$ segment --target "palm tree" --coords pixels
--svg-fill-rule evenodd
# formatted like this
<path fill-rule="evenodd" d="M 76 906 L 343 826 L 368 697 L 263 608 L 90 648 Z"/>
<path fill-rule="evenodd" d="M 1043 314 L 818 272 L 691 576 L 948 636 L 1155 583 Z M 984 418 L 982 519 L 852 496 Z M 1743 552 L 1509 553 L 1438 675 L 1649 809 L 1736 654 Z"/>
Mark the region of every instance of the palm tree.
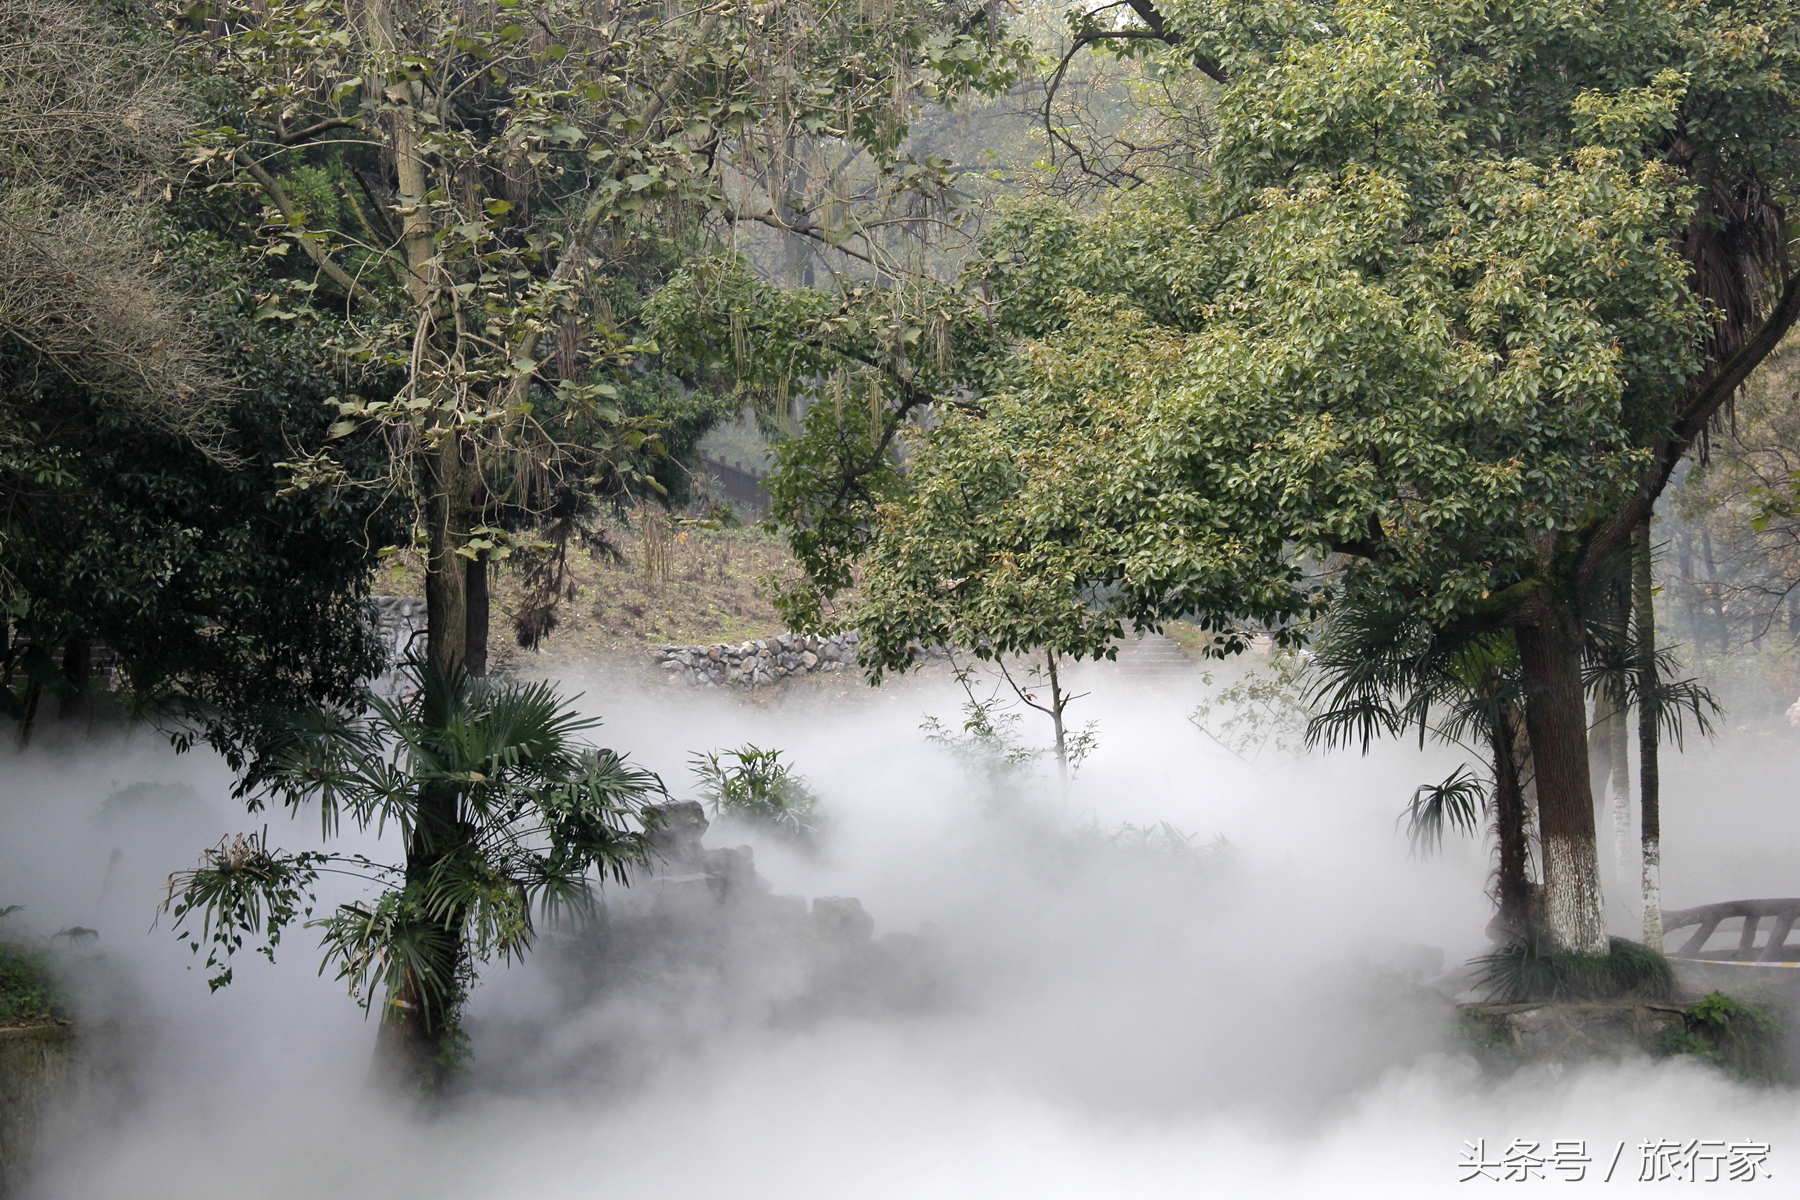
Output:
<path fill-rule="evenodd" d="M 1523 721 L 1533 697 L 1511 630 L 1473 632 L 1432 626 L 1399 610 L 1349 595 L 1333 611 L 1317 644 L 1310 698 L 1320 709 L 1308 724 L 1308 743 L 1331 747 L 1360 743 L 1365 753 L 1374 739 L 1416 730 L 1419 737 L 1463 746 L 1489 766 L 1486 783 L 1465 764 L 1441 782 L 1418 787 L 1404 817 L 1414 848 L 1429 852 L 1440 844 L 1446 826 L 1473 834 L 1486 814 L 1492 813 L 1497 844 L 1495 932 L 1512 941 L 1536 936 L 1530 861 L 1531 759 Z M 1620 555 L 1613 572 L 1599 580 L 1584 617 L 1584 687 L 1611 711 L 1623 732 L 1626 712 L 1634 706 L 1648 715 L 1652 741 L 1648 785 L 1654 788 L 1654 740 L 1658 728 L 1680 745 L 1687 715 L 1704 735 L 1719 705 L 1694 678 L 1677 679 L 1674 648 L 1656 645 L 1644 621 L 1631 622 L 1631 555 Z"/>
<path fill-rule="evenodd" d="M 494 682 L 415 660 L 410 666 L 416 687 L 398 700 L 374 698 L 365 713 L 326 712 L 292 728 L 263 771 L 243 784 L 253 810 L 273 801 L 292 811 L 314 801 L 327 838 L 347 822 L 360 832 L 396 827 L 406 848 L 403 864 L 378 864 L 361 855 L 270 850 L 265 834 L 234 838 L 205 853 L 198 868 L 171 876 L 168 907 L 194 950 L 209 941 L 213 988 L 230 982 L 230 957 L 248 935 L 264 937 L 259 952 L 272 959 L 283 928 L 311 908 L 320 872 L 345 873 L 376 884 L 375 898 L 343 904 L 307 926 L 320 928 L 325 958 L 365 1008 L 383 993 L 376 1070 L 387 1083 L 433 1092 L 465 1050 L 458 1016 L 478 964 L 523 955 L 534 938 L 533 912 L 585 916 L 594 911 L 598 884 L 627 884 L 630 866 L 646 861 L 644 801 L 666 794 L 658 777 L 577 739 L 599 722 L 579 716 L 547 683 Z M 202 914 L 198 933 L 183 923 L 195 911 Z"/>
<path fill-rule="evenodd" d="M 1532 923 L 1526 787 L 1530 777 L 1529 751 L 1523 733 L 1523 672 L 1510 631 L 1464 635 L 1432 628 L 1401 611 L 1347 600 L 1334 611 L 1318 644 L 1311 700 L 1321 708 L 1308 724 L 1307 742 L 1332 747 L 1359 742 L 1365 753 L 1378 736 L 1397 736 L 1416 728 L 1422 746 L 1427 737 L 1463 746 L 1488 763 L 1491 782 L 1485 783 L 1464 764 L 1441 782 L 1418 787 L 1404 815 L 1414 849 L 1428 853 L 1440 846 L 1446 824 L 1471 834 L 1490 810 L 1494 819 L 1498 858 L 1495 875 L 1496 927 L 1507 939 L 1523 936 Z"/>

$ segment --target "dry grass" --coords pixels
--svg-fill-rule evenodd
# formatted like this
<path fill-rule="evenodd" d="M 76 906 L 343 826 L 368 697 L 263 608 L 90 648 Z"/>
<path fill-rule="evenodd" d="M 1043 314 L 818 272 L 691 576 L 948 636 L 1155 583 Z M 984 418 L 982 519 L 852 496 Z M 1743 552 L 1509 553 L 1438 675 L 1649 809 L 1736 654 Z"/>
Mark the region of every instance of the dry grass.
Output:
<path fill-rule="evenodd" d="M 176 71 L 151 41 L 135 42 L 127 28 L 108 26 L 100 12 L 66 0 L 0 0 L 0 331 L 113 404 L 129 407 L 223 458 L 217 446 L 224 430 L 220 407 L 230 389 L 215 351 L 192 325 L 188 312 L 192 301 L 171 284 L 154 249 L 149 213 L 189 121 Z"/>
<path fill-rule="evenodd" d="M 607 537 L 621 553 L 623 562 L 572 543 L 569 550 L 569 578 L 574 596 L 564 596 L 557 609 L 558 624 L 542 645 L 547 656 L 565 660 L 642 660 L 644 648 L 657 643 L 698 644 L 741 641 L 778 634 L 785 629 L 762 584 L 765 577 L 794 573 L 791 557 L 782 541 L 761 528 L 674 531 L 663 548 L 653 536 L 648 547 L 640 528 L 610 529 Z M 490 653 L 497 668 L 524 655 L 514 636 L 514 619 L 524 598 L 519 573 L 503 567 L 494 577 Z M 376 592 L 422 596 L 423 583 L 416 560 L 408 556 L 378 575 Z M 660 559 L 667 569 L 646 571 L 646 556 L 654 568 Z"/>

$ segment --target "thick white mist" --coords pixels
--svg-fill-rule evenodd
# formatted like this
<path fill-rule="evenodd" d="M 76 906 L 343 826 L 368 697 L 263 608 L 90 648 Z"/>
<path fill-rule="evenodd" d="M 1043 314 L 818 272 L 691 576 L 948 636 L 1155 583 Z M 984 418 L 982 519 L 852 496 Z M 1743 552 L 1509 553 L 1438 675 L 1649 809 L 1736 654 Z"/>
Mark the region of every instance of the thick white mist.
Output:
<path fill-rule="evenodd" d="M 0 904 L 23 903 L 41 931 L 76 923 L 100 928 L 113 982 L 97 996 L 123 1013 L 135 1058 L 129 1101 L 84 1127 L 39 1177 L 41 1198 L 588 1197 L 746 1198 L 1442 1195 L 1457 1190 L 1463 1142 L 1587 1140 L 1596 1187 L 1618 1142 L 1627 1146 L 1610 1187 L 1634 1187 L 1639 1141 L 1708 1138 L 1770 1142 L 1771 1190 L 1800 1175 L 1800 1115 L 1789 1092 L 1750 1089 L 1687 1063 L 1636 1063 L 1486 1080 L 1447 1041 L 1403 974 L 1431 946 L 1452 966 L 1485 949 L 1487 847 L 1461 840 L 1430 861 L 1412 860 L 1392 819 L 1416 783 L 1445 775 L 1456 759 L 1405 747 L 1247 766 L 1205 742 L 1184 719 L 1192 698 L 1094 668 L 1076 719 L 1099 718 L 1101 745 L 1065 800 L 1050 781 L 1002 803 L 921 735 L 922 713 L 955 718 L 960 693 L 928 680 L 852 696 L 803 691 L 771 705 L 674 688 L 642 694 L 603 676 L 564 680 L 605 723 L 596 738 L 661 772 L 677 797 L 692 795 L 688 753 L 746 742 L 785 748 L 825 799 L 831 835 L 816 858 L 740 829 L 714 828 L 709 845 L 749 843 L 776 892 L 859 897 L 882 933 L 925 931 L 943 981 L 940 1002 L 923 1010 L 771 1025 L 660 982 L 575 1010 L 555 986 L 556 941 L 523 968 L 489 970 L 470 1010 L 479 1067 L 450 1112 L 426 1121 L 361 1090 L 373 1029 L 317 965 L 310 934 L 293 933 L 274 966 L 243 954 L 233 986 L 213 996 L 167 929 L 147 930 L 162 879 L 223 833 L 261 823 L 233 806 L 225 770 L 203 756 L 172 757 L 148 737 L 72 760 L 43 752 L 12 760 L 0 782 Z M 1734 752 L 1729 742 L 1665 773 L 1665 899 L 1670 907 L 1747 895 L 1790 895 L 1800 834 L 1769 755 Z M 1162 821 L 1233 848 L 1209 866 L 1106 849 L 1075 830 Z M 105 797 L 133 781 L 187 785 L 189 797 L 134 811 Z M 293 848 L 317 841 L 312 818 L 268 817 L 273 840 Z M 597 1046 L 633 1046 L 633 1070 L 588 1069 Z"/>

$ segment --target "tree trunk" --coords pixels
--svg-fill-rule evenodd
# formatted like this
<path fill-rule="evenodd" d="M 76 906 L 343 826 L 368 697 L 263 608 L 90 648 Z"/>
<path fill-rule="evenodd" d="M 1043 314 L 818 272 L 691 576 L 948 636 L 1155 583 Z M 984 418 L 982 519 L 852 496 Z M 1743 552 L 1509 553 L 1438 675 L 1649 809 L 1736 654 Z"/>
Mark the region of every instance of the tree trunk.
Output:
<path fill-rule="evenodd" d="M 384 1005 L 375 1058 L 375 1076 L 386 1086 L 406 1093 L 433 1094 L 442 1087 L 461 1001 L 464 914 L 460 910 L 433 918 L 411 905 L 397 923 L 394 939 L 415 946 L 432 968 L 429 974 L 410 972 Z M 427 549 L 426 578 L 429 665 L 457 685 L 465 669 L 469 632 L 467 597 L 468 560 L 455 552 L 468 542 L 467 472 L 455 434 L 445 434 L 425 458 Z M 457 792 L 428 786 L 419 796 L 413 833 L 407 847 L 407 893 L 424 892 L 432 872 L 447 855 L 458 853 L 466 842 L 468 830 L 460 818 Z"/>
<path fill-rule="evenodd" d="M 407 970 L 400 987 L 391 992 L 383 1008 L 373 1070 L 378 1081 L 398 1091 L 422 1095 L 438 1093 L 454 1062 L 464 988 L 466 909 L 460 907 L 435 918 L 417 910 L 419 896 L 429 890 L 429 878 L 445 858 L 464 850 L 471 832 L 461 817 L 457 790 L 441 786 L 427 787 L 421 795 L 414 829 L 408 843 L 404 903 L 411 900 L 402 937 L 425 970 Z"/>
<path fill-rule="evenodd" d="M 1554 601 L 1539 623 L 1515 630 L 1527 687 L 1526 721 L 1535 771 L 1543 850 L 1545 932 L 1554 945 L 1565 951 L 1605 955 L 1609 949 L 1599 875 L 1593 797 L 1588 778 L 1586 710 L 1581 677 L 1581 623 L 1571 604 Z"/>
<path fill-rule="evenodd" d="M 1702 647 L 1703 641 L 1699 618 L 1698 588 L 1693 571 L 1693 540 L 1691 530 L 1685 528 L 1678 531 L 1678 565 L 1682 581 L 1681 593 L 1684 607 L 1688 641 L 1698 650 Z M 1672 604 L 1670 618 L 1673 622 Z"/>
<path fill-rule="evenodd" d="M 68 689 L 60 701 L 58 713 L 60 721 L 67 723 L 86 723 L 91 715 L 91 701 L 90 682 L 92 671 L 92 648 L 88 637 L 75 635 L 66 642 L 63 649 L 62 674 Z"/>
<path fill-rule="evenodd" d="M 1497 925 L 1511 941 L 1521 939 L 1531 930 L 1531 886 L 1528 871 L 1529 860 L 1526 805 L 1520 775 L 1520 765 L 1514 752 L 1516 733 L 1515 717 L 1510 709 L 1502 707 L 1489 731 L 1495 778 L 1495 824 L 1498 858 L 1496 883 Z"/>
<path fill-rule="evenodd" d="M 393 940 L 410 946 L 428 971 L 409 970 L 384 1003 L 373 1072 L 383 1082 L 402 1091 L 432 1093 L 440 1087 L 462 997 L 463 915 L 460 911 L 433 917 L 409 903 L 398 920 Z M 455 398 L 426 393 L 416 398 L 432 401 L 418 465 L 426 529 L 427 658 L 431 667 L 454 681 L 465 668 L 469 634 L 467 559 L 459 553 L 469 540 L 470 469 L 456 424 Z M 419 143 L 419 111 L 430 95 L 402 61 L 404 29 L 390 0 L 373 0 L 369 8 L 371 49 L 380 68 L 389 72 L 381 95 L 386 103 L 383 122 L 398 179 L 405 282 L 422 354 L 440 358 L 439 268 L 431 263 L 435 252 L 432 217 L 426 198 L 431 189 Z M 405 899 L 414 900 L 444 856 L 460 852 L 468 837 L 455 790 L 428 786 L 418 797 L 413 831 L 407 846 Z M 430 380 L 434 372 L 421 370 L 415 377 Z"/>
<path fill-rule="evenodd" d="M 1603 794 L 1611 775 L 1613 749 L 1612 726 L 1613 713 L 1610 697 L 1603 690 L 1593 698 L 1589 735 L 1590 786 L 1595 795 Z"/>
<path fill-rule="evenodd" d="M 1631 869 L 1631 810 L 1629 744 L 1629 707 L 1620 701 L 1613 708 L 1609 724 L 1613 834 L 1613 845 L 1618 884 L 1622 891 L 1627 888 L 1633 873 Z"/>
<path fill-rule="evenodd" d="M 488 565 L 481 557 L 467 562 L 465 591 L 466 597 L 466 615 L 465 666 L 470 675 L 479 677 L 487 675 L 490 614 Z"/>
<path fill-rule="evenodd" d="M 1633 532 L 1633 595 L 1637 633 L 1637 679 L 1640 702 L 1638 712 L 1641 848 L 1641 870 L 1644 943 L 1659 952 L 1663 949 L 1662 915 L 1660 909 L 1660 832 L 1658 732 L 1656 648 L 1650 519 L 1648 515 Z"/>
<path fill-rule="evenodd" d="M 1701 529 L 1701 539 L 1703 562 L 1706 571 L 1709 605 L 1715 625 L 1720 656 L 1728 655 L 1730 639 L 1723 592 L 1718 576 L 1715 557 L 1709 528 L 1703 525 Z"/>
<path fill-rule="evenodd" d="M 468 515 L 463 500 L 464 469 L 455 434 L 444 434 L 438 446 L 428 451 L 424 470 L 427 493 L 425 507 L 428 543 L 425 586 L 428 626 L 428 658 L 439 669 L 451 674 L 464 667 L 468 636 L 467 560 L 456 552 L 468 541 Z"/>
<path fill-rule="evenodd" d="M 36 677 L 29 677 L 21 704 L 21 714 L 18 730 L 18 741 L 21 749 L 29 744 L 35 725 L 36 717 L 42 696 L 42 685 Z"/>

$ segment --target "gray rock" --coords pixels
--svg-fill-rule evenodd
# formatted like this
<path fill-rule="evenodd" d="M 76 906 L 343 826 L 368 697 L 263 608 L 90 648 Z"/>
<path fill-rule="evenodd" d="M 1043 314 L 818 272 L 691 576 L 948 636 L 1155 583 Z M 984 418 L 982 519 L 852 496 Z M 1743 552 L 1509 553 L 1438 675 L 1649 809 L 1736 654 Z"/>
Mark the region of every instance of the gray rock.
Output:
<path fill-rule="evenodd" d="M 811 914 L 816 927 L 821 935 L 830 939 L 854 942 L 866 942 L 872 939 L 874 925 L 873 918 L 864 909 L 859 899 L 852 897 L 817 897 L 813 900 Z"/>
<path fill-rule="evenodd" d="M 735 895 L 754 895 L 770 891 L 773 885 L 757 873 L 754 866 L 753 849 L 746 845 L 734 847 L 704 850 L 704 868 L 716 895 L 722 900 Z"/>
<path fill-rule="evenodd" d="M 693 801 L 673 801 L 662 805 L 647 806 L 643 809 L 652 866 L 658 870 L 672 875 L 704 870 L 706 852 L 700 843 L 709 825 L 701 804 Z"/>

